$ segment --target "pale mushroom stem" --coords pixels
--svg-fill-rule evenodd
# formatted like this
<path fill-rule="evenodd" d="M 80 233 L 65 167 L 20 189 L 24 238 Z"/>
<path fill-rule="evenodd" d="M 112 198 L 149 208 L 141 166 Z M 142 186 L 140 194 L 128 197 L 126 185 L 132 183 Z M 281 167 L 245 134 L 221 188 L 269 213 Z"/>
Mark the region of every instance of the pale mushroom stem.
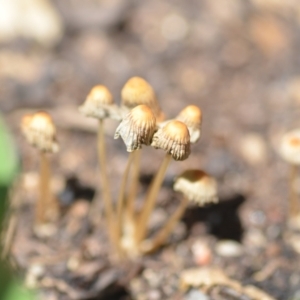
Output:
<path fill-rule="evenodd" d="M 127 211 L 128 217 L 131 222 L 134 222 L 135 218 L 135 210 L 134 203 L 136 199 L 138 189 L 139 179 L 140 168 L 141 154 L 141 150 L 138 150 L 134 151 L 133 165 L 131 186 L 130 185 L 129 192 L 127 201 Z"/>
<path fill-rule="evenodd" d="M 101 184 L 103 197 L 104 207 L 108 228 L 110 238 L 112 243 L 117 247 L 118 244 L 116 227 L 114 221 L 114 214 L 112 200 L 110 192 L 110 187 L 107 172 L 106 161 L 107 163 L 106 156 L 105 141 L 103 120 L 100 118 L 98 128 L 98 139 L 97 143 L 98 149 L 98 156 L 100 167 Z M 97 206 L 95 210 L 98 208 Z"/>
<path fill-rule="evenodd" d="M 47 220 L 46 212 L 48 203 L 51 203 L 50 177 L 50 167 L 48 158 L 46 153 L 42 151 L 40 151 L 40 172 L 39 193 L 39 197 L 36 205 L 35 216 L 35 221 L 36 225 L 40 225 L 46 222 Z"/>
<path fill-rule="evenodd" d="M 296 188 L 297 172 L 297 166 L 292 164 L 290 168 L 290 176 L 289 180 L 290 188 L 289 186 L 290 191 L 289 200 L 289 218 L 297 216 L 300 212 L 300 209 L 297 194 Z"/>
<path fill-rule="evenodd" d="M 137 243 L 140 243 L 144 238 L 146 233 L 148 221 L 154 207 L 156 198 L 160 188 L 166 172 L 168 166 L 172 157 L 171 155 L 167 154 L 166 155 L 161 165 L 159 170 L 151 184 L 148 190 L 144 204 L 144 205 L 138 218 L 136 224 L 136 239 Z"/>
<path fill-rule="evenodd" d="M 121 242 L 122 228 L 123 223 L 123 219 L 124 209 L 123 211 L 126 185 L 127 182 L 131 164 L 135 157 L 135 156 L 134 152 L 131 152 L 129 156 L 125 170 L 123 176 L 119 193 L 117 204 L 117 222 L 116 220 L 117 228 L 117 235 L 119 243 Z"/>
<path fill-rule="evenodd" d="M 154 238 L 147 243 L 145 244 L 146 248 L 141 250 L 145 253 L 149 253 L 154 251 L 164 244 L 166 240 L 172 231 L 183 215 L 185 211 L 189 201 L 187 197 L 184 197 L 180 204 L 168 221 L 160 230 L 154 237 Z"/>

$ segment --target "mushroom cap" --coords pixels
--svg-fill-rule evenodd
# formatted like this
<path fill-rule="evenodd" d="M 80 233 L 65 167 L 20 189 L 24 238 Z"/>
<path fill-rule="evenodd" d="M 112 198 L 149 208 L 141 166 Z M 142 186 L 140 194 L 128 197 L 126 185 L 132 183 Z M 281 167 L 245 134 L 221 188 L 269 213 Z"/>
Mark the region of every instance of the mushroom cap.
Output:
<path fill-rule="evenodd" d="M 166 125 L 161 128 L 154 134 L 151 145 L 155 148 L 159 148 L 164 150 L 171 155 L 172 155 L 173 159 L 178 160 L 183 160 L 187 159 L 190 153 L 190 137 L 189 132 L 187 126 L 183 123 L 179 121 L 175 120 L 170 120 Z"/>
<path fill-rule="evenodd" d="M 35 147 L 42 151 L 47 152 L 58 152 L 58 145 L 56 141 L 56 129 L 51 117 L 49 114 L 43 111 L 39 111 L 31 115 L 25 115 L 22 119 L 21 128 L 28 142 Z"/>
<path fill-rule="evenodd" d="M 151 141 L 153 135 L 156 129 L 156 119 L 151 109 L 146 105 L 139 105 L 134 108 L 126 115 L 117 128 L 115 134 L 114 138 L 116 139 L 121 136 L 126 146 L 128 153 L 138 149 L 142 149 L 142 144 L 149 145 Z"/>
<path fill-rule="evenodd" d="M 141 104 L 148 105 L 152 110 L 154 114 L 158 121 L 162 121 L 164 117 L 162 112 L 157 101 L 155 93 L 152 87 L 147 81 L 140 77 L 135 76 L 131 78 L 127 81 L 122 89 L 121 94 L 121 103 L 125 112 L 125 113 L 136 106 Z"/>
<path fill-rule="evenodd" d="M 193 169 L 191 170 L 187 170 L 175 179 L 174 190 L 182 193 L 191 201 L 195 202 L 201 206 L 205 205 L 207 203 L 214 203 L 218 202 L 217 189 L 217 183 L 215 179 L 203 171 L 201 170 Z"/>
<path fill-rule="evenodd" d="M 85 102 L 79 107 L 79 111 L 88 117 L 92 117 L 98 119 L 111 118 L 120 120 L 120 113 L 118 107 L 114 103 L 112 95 L 108 89 L 108 88 L 103 85 L 97 85 L 93 87 L 86 98 Z"/>
<path fill-rule="evenodd" d="M 112 95 L 106 86 L 102 85 L 97 85 L 92 88 L 87 97 L 87 100 L 94 101 L 95 103 L 102 104 L 112 104 L 114 103 Z"/>
<path fill-rule="evenodd" d="M 292 164 L 299 165 L 300 163 L 300 129 L 295 129 L 283 135 L 280 144 L 279 152 L 282 158 L 288 162 Z"/>
<path fill-rule="evenodd" d="M 186 124 L 189 130 L 191 143 L 195 143 L 196 142 L 200 139 L 201 133 L 202 116 L 202 112 L 200 108 L 194 105 L 189 105 L 182 110 L 176 118 L 178 120 Z"/>

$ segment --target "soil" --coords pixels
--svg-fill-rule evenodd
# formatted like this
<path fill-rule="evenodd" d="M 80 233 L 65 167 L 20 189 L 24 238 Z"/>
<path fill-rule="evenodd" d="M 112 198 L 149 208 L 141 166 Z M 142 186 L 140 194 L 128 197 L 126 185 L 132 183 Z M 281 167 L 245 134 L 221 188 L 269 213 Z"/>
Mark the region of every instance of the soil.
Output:
<path fill-rule="evenodd" d="M 22 38 L 0 46 L 0 55 L 6 63 L 19 72 L 0 71 L 0 109 L 12 132 L 21 158 L 22 180 L 16 194 L 20 202 L 17 229 L 11 251 L 13 265 L 29 287 L 38 289 L 39 299 L 189 299 L 251 299 L 245 295 L 222 295 L 222 290 L 207 292 L 199 286 L 187 291 L 180 288 L 181 272 L 190 268 L 207 266 L 221 268 L 226 275 L 245 285 L 254 285 L 278 300 L 300 300 L 300 230 L 297 224 L 291 227 L 288 223 L 288 179 L 289 165 L 281 159 L 278 153 L 280 135 L 298 126 L 300 97 L 300 64 L 298 52 L 300 19 L 297 0 L 284 1 L 232 0 L 227 2 L 206 0 L 178 1 L 107 1 L 85 0 L 62 1 L 54 0 L 54 4 L 61 16 L 64 26 L 64 38 L 53 47 L 48 48 Z M 184 162 L 172 162 L 167 172 L 150 227 L 151 234 L 164 222 L 180 201 L 180 196 L 171 189 L 174 177 L 187 168 L 201 168 L 218 180 L 220 203 L 203 208 L 190 206 L 166 246 L 155 253 L 129 262 L 115 263 L 109 258 L 112 251 L 109 244 L 103 214 L 99 211 L 99 223 L 95 228 L 89 223 L 87 215 L 91 201 L 101 196 L 97 164 L 96 141 L 96 123 L 79 115 L 77 108 L 84 100 L 91 87 L 99 83 L 106 85 L 112 92 L 116 102 L 120 103 L 120 91 L 126 80 L 135 75 L 141 76 L 148 80 L 155 89 L 160 105 L 168 118 L 174 117 L 188 104 L 198 105 L 203 111 L 202 139 L 193 146 L 191 156 Z M 59 153 L 51 157 L 54 189 L 62 207 L 63 215 L 56 227 L 56 233 L 48 238 L 37 238 L 32 231 L 33 207 L 37 197 L 38 162 L 36 153 L 26 143 L 19 130 L 20 119 L 24 112 L 44 109 L 50 112 L 58 128 Z M 115 200 L 128 156 L 123 141 L 112 139 L 118 122 L 109 120 L 106 124 L 106 138 L 112 195 Z M 139 204 L 163 158 L 164 152 L 146 147 L 143 151 L 139 196 Z M 193 289 L 202 293 L 195 297 L 192 293 Z"/>

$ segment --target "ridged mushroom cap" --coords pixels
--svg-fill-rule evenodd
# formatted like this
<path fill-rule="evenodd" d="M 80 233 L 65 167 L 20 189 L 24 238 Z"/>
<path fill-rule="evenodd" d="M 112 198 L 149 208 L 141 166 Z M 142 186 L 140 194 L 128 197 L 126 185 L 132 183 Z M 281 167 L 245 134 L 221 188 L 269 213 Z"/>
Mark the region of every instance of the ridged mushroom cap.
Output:
<path fill-rule="evenodd" d="M 182 122 L 175 120 L 171 120 L 166 125 L 161 128 L 154 134 L 151 145 L 155 148 L 159 148 L 162 149 L 172 156 L 176 160 L 183 160 L 187 159 L 190 154 L 190 137 L 188 129 L 186 125 Z"/>
<path fill-rule="evenodd" d="M 202 113 L 201 109 L 198 107 L 194 105 L 189 105 L 182 110 L 176 118 L 178 120 L 186 124 L 189 130 L 191 143 L 195 143 L 196 142 L 200 139 L 201 133 Z"/>
<path fill-rule="evenodd" d="M 92 117 L 98 119 L 111 118 L 120 120 L 120 113 L 118 107 L 114 103 L 112 95 L 108 89 L 108 88 L 103 85 L 97 85 L 92 88 L 87 97 L 84 103 L 79 107 L 79 111 L 88 117 Z"/>
<path fill-rule="evenodd" d="M 203 171 L 194 169 L 196 170 L 188 170 L 184 172 L 178 177 L 176 179 L 174 183 L 174 190 L 180 192 L 185 196 L 191 201 L 195 202 L 199 205 L 202 206 L 208 203 L 214 203 L 218 202 L 217 189 L 217 183 L 215 179 Z"/>
<path fill-rule="evenodd" d="M 300 165 L 300 129 L 295 129 L 285 134 L 282 138 L 280 144 L 279 152 L 283 159 L 292 164 L 299 165 Z"/>
<path fill-rule="evenodd" d="M 128 153 L 133 151 L 141 148 L 143 144 L 148 145 L 150 144 L 153 135 L 156 129 L 156 119 L 151 109 L 146 105 L 138 105 L 129 112 L 124 118 L 121 122 L 116 130 L 114 138 L 116 139 L 121 136 L 126 146 Z"/>
<path fill-rule="evenodd" d="M 149 106 L 152 110 L 158 122 L 163 120 L 164 117 L 162 112 L 157 101 L 155 93 L 152 87 L 147 81 L 140 77 L 135 76 L 131 78 L 127 81 L 122 89 L 121 94 L 121 105 L 125 108 L 125 112 L 133 108 L 138 105 L 142 105 L 143 104 Z"/>
<path fill-rule="evenodd" d="M 22 118 L 21 127 L 22 131 L 26 138 L 29 143 L 40 150 L 46 152 L 58 152 L 58 145 L 56 141 L 56 129 L 51 117 L 49 114 L 43 111 L 41 111 L 31 115 L 26 115 Z"/>

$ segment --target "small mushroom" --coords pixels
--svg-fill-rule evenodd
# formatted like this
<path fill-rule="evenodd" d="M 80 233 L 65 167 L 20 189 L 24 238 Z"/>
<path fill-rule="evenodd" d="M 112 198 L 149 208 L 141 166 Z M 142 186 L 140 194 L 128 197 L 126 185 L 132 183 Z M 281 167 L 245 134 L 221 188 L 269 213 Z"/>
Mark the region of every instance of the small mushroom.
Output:
<path fill-rule="evenodd" d="M 174 190 L 182 193 L 188 200 L 197 203 L 200 207 L 208 203 L 214 203 L 218 202 L 217 189 L 217 183 L 215 179 L 203 171 L 199 170 L 187 170 L 178 177 L 175 181 L 174 186 Z"/>
<path fill-rule="evenodd" d="M 189 202 L 195 202 L 200 206 L 204 206 L 205 204 L 218 202 L 217 189 L 217 183 L 215 179 L 203 171 L 201 170 L 196 170 L 192 169 L 184 172 L 179 176 L 175 180 L 174 186 L 174 190 L 182 193 L 184 197 L 179 206 L 172 215 L 167 222 L 162 228 L 155 236 L 153 239 L 142 244 L 142 252 L 150 252 L 155 250 L 161 246 L 165 241 L 181 218 L 184 213 Z"/>
<path fill-rule="evenodd" d="M 196 143 L 200 138 L 201 134 L 202 116 L 202 112 L 200 108 L 194 105 L 190 105 L 186 107 L 177 115 L 176 119 L 172 119 L 164 121 L 159 123 L 158 126 L 160 128 L 164 127 L 167 123 L 174 120 L 178 120 L 184 123 L 188 128 L 190 135 L 190 142 L 192 143 Z"/>
<path fill-rule="evenodd" d="M 116 131 L 114 138 L 116 139 L 121 136 L 126 146 L 128 153 L 142 148 L 142 144 L 146 145 L 150 145 L 151 140 L 153 135 L 156 128 L 156 120 L 154 115 L 152 111 L 148 106 L 144 105 L 138 105 L 129 112 L 119 125 Z"/>
<path fill-rule="evenodd" d="M 119 110 L 118 106 L 114 104 L 113 97 L 108 88 L 103 85 L 97 85 L 93 87 L 87 96 L 85 102 L 79 107 L 79 111 L 83 114 L 88 117 L 92 117 L 98 119 L 103 119 L 110 118 L 114 119 L 119 120 L 121 119 Z"/>
<path fill-rule="evenodd" d="M 171 158 L 181 161 L 187 159 L 190 153 L 190 137 L 189 132 L 187 126 L 183 123 L 179 121 L 175 120 L 168 122 L 165 126 L 161 128 L 154 134 L 151 145 L 155 148 L 159 148 L 164 150 L 167 152 L 158 172 L 151 183 L 144 202 L 144 205 L 137 221 L 137 227 L 138 225 L 136 236 L 137 243 L 141 242 L 144 238 L 146 231 L 149 218 L 154 208 L 156 198 L 164 177 Z"/>
<path fill-rule="evenodd" d="M 113 118 L 120 119 L 118 116 L 119 112 L 117 106 L 114 104 L 112 95 L 106 87 L 102 85 L 98 85 L 93 87 L 86 98 L 85 102 L 79 107 L 79 111 L 86 116 L 98 119 L 98 137 L 97 141 L 98 151 L 98 158 L 100 166 L 101 185 L 102 189 L 105 213 L 107 220 L 109 231 L 110 238 L 113 244 L 117 245 L 116 229 L 116 225 L 114 221 L 114 212 L 107 171 L 107 166 L 106 151 L 104 131 L 104 119 L 109 118 Z M 91 214 L 98 212 L 100 205 L 99 201 L 95 201 L 91 208 Z"/>
<path fill-rule="evenodd" d="M 183 160 L 187 159 L 190 154 L 190 135 L 187 126 L 183 123 L 179 121 L 173 120 L 168 122 L 165 126 L 161 128 L 154 134 L 153 139 L 151 144 L 154 148 L 158 149 L 162 149 L 172 156 L 174 160 Z"/>
<path fill-rule="evenodd" d="M 122 216 L 125 193 L 126 182 L 127 182 L 130 166 L 134 160 L 134 151 L 141 149 L 142 145 L 150 145 L 151 140 L 153 135 L 156 128 L 156 120 L 154 115 L 152 111 L 148 106 L 144 105 L 138 105 L 130 111 L 122 121 L 116 130 L 115 139 L 121 136 L 126 146 L 127 150 L 130 154 L 125 171 L 123 175 L 117 206 L 117 223 L 119 227 L 119 231 L 118 235 L 120 238 L 121 232 Z M 129 214 L 132 216 L 134 214 L 133 209 L 133 202 L 129 208 L 130 210 Z"/>
<path fill-rule="evenodd" d="M 290 170 L 289 187 L 290 191 L 289 202 L 289 217 L 291 218 L 299 215 L 300 211 L 299 203 L 297 195 L 296 187 L 297 173 L 297 168 L 300 164 L 300 129 L 296 129 L 289 132 L 284 135 L 281 140 L 279 152 L 281 156 L 284 160 L 290 164 Z"/>
<path fill-rule="evenodd" d="M 49 114 L 43 111 L 39 111 L 31 115 L 26 115 L 22 118 L 21 125 L 21 129 L 28 143 L 38 149 L 40 156 L 40 184 L 39 198 L 37 202 L 35 214 L 35 221 L 36 225 L 41 225 L 49 221 L 54 221 L 57 217 L 59 213 L 59 205 L 55 198 L 52 194 L 50 185 L 51 175 L 48 153 L 54 153 L 58 151 L 58 145 L 56 139 L 56 129 L 51 117 Z"/>
<path fill-rule="evenodd" d="M 130 110 L 139 105 L 147 105 L 153 112 L 158 123 L 164 121 L 164 116 L 159 105 L 153 88 L 147 81 L 140 77 L 135 76 L 129 79 L 125 84 L 121 92 L 121 106 L 123 115 L 126 115 Z M 130 215 L 133 211 L 134 203 L 138 190 L 140 169 L 141 155 L 141 150 L 134 152 L 134 160 L 132 164 L 131 177 L 131 183 L 128 194 L 127 208 L 128 214 L 128 220 L 134 221 L 134 215 Z"/>
<path fill-rule="evenodd" d="M 130 110 L 136 106 L 143 104 L 149 106 L 153 112 L 158 122 L 160 122 L 163 120 L 164 116 L 158 104 L 154 90 L 148 82 L 142 78 L 137 76 L 129 79 L 125 84 L 121 92 L 121 97 L 122 99 L 121 104 L 125 114 Z"/>
<path fill-rule="evenodd" d="M 176 118 L 178 120 L 184 123 L 185 123 L 188 128 L 190 135 L 190 141 L 191 143 L 195 143 L 200 139 L 201 133 L 202 116 L 202 112 L 200 108 L 194 105 L 189 105 L 182 110 Z"/>
<path fill-rule="evenodd" d="M 29 143 L 33 146 L 44 152 L 53 153 L 57 152 L 59 148 L 56 139 L 56 129 L 51 117 L 49 114 L 43 111 L 40 111 L 36 113 L 31 115 L 27 115 L 23 116 L 21 124 L 21 128 L 24 135 Z"/>

